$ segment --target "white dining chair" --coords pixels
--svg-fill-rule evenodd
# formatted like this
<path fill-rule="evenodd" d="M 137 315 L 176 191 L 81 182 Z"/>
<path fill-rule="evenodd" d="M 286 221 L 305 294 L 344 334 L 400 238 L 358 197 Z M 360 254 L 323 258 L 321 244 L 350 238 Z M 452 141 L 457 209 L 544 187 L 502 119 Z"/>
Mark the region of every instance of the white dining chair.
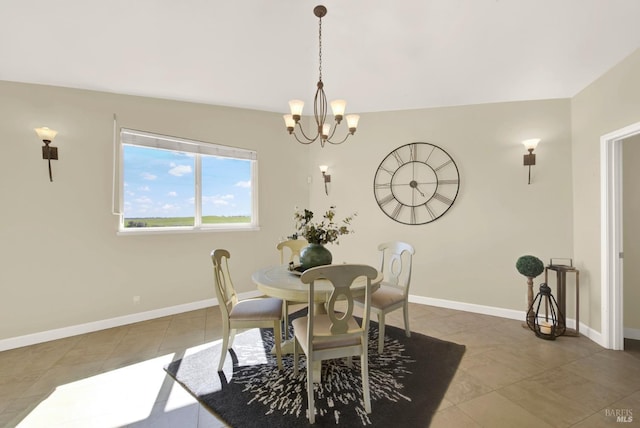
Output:
<path fill-rule="evenodd" d="M 290 239 L 278 243 L 276 247 L 280 254 L 280 264 L 285 264 L 285 259 L 287 264 L 293 263 L 298 265 L 300 262 L 300 254 L 303 248 L 307 246 L 308 242 L 304 239 Z M 284 304 L 284 309 L 283 313 L 284 325 L 283 329 L 285 342 L 288 338 L 288 303 L 285 299 Z"/>
<path fill-rule="evenodd" d="M 280 263 L 284 264 L 286 259 L 288 264 L 289 262 L 299 263 L 299 258 L 301 250 L 309 244 L 305 239 L 289 239 L 281 242 L 277 244 L 277 249 L 280 253 Z M 288 255 L 290 257 L 285 257 Z"/>
<path fill-rule="evenodd" d="M 217 249 L 211 252 L 211 257 L 213 262 L 216 293 L 222 317 L 223 329 L 223 340 L 221 354 L 218 366 L 218 371 L 222 370 L 228 349 L 232 347 L 237 328 L 273 328 L 278 369 L 282 369 L 281 336 L 280 324 L 282 320 L 283 306 L 282 300 L 275 298 L 258 298 L 239 301 L 236 294 L 229 270 L 228 261 L 231 253 L 224 249 Z"/>
<path fill-rule="evenodd" d="M 384 346 L 385 324 L 385 314 L 399 309 L 403 310 L 405 333 L 410 338 L 410 333 L 408 300 L 412 266 L 412 258 L 415 253 L 414 247 L 405 242 L 393 241 L 380 244 L 377 249 L 381 252 L 381 271 L 385 277 L 378 288 L 371 296 L 371 312 L 377 316 L 379 327 L 378 352 L 382 354 Z M 355 299 L 357 305 L 364 306 L 365 302 L 362 297 Z"/>
<path fill-rule="evenodd" d="M 314 363 L 319 363 L 323 360 L 348 357 L 360 356 L 363 400 L 366 413 L 371 413 L 371 407 L 368 374 L 368 339 L 369 313 L 371 294 L 371 281 L 378 276 L 377 270 L 371 266 L 350 264 L 340 264 L 315 267 L 307 270 L 301 276 L 302 283 L 309 284 L 308 298 L 309 303 L 307 316 L 298 318 L 292 321 L 294 333 L 294 375 L 298 375 L 298 353 L 300 348 L 306 356 L 308 408 L 308 418 L 310 423 L 315 423 L 314 382 L 321 382 L 321 379 L 314 379 Z M 352 316 L 354 304 L 351 286 L 356 278 L 366 277 L 363 318 L 360 323 Z M 328 280 L 334 287 L 326 304 L 327 314 L 315 314 L 315 280 Z M 342 313 L 336 310 L 336 304 L 339 300 L 341 309 L 346 302 L 346 311 Z"/>

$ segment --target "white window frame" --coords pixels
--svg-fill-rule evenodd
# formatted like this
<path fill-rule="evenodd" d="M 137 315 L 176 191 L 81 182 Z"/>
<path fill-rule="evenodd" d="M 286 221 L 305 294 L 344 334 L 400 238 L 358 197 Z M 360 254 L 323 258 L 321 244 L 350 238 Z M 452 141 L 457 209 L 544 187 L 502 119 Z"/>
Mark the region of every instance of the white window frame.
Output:
<path fill-rule="evenodd" d="M 190 233 L 195 232 L 230 231 L 244 231 L 259 230 L 258 215 L 258 164 L 256 151 L 175 137 L 137 130 L 121 128 L 119 142 L 114 141 L 114 175 L 113 198 L 113 213 L 119 216 L 118 234 Z M 128 228 L 124 227 L 124 174 L 123 149 L 125 145 L 133 145 L 195 154 L 194 170 L 195 198 L 194 226 L 154 227 Z M 202 224 L 201 155 L 208 155 L 238 159 L 251 160 L 251 194 L 252 202 L 251 223 L 236 223 Z"/>

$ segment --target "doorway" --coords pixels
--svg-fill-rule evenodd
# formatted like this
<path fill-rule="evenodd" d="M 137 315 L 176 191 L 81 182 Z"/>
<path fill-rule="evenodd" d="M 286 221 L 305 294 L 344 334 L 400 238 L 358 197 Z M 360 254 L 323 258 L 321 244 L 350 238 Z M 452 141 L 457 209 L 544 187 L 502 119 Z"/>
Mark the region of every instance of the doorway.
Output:
<path fill-rule="evenodd" d="M 604 346 L 609 349 L 624 350 L 624 332 L 622 294 L 623 277 L 622 190 L 622 144 L 624 139 L 640 134 L 640 122 L 634 124 L 605 135 L 601 137 L 601 275 L 602 338 Z"/>

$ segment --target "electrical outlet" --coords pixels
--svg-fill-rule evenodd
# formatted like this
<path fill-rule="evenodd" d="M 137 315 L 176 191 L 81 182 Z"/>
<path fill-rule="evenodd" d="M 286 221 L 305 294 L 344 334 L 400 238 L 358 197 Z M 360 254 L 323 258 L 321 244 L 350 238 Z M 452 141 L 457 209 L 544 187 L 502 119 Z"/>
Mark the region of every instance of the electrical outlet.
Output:
<path fill-rule="evenodd" d="M 139 296 L 133 296 L 133 303 L 136 305 L 140 303 L 141 297 Z"/>

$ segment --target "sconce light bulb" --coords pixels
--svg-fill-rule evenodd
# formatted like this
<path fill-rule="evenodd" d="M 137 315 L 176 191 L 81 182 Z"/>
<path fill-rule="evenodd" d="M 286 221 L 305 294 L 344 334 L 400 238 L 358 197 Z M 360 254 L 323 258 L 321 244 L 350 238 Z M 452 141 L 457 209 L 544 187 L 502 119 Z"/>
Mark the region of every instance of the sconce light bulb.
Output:
<path fill-rule="evenodd" d="M 524 140 L 522 143 L 529 152 L 534 151 L 541 139 L 537 138 L 534 139 L 532 139 Z"/>
<path fill-rule="evenodd" d="M 35 128 L 35 130 L 38 136 L 43 142 L 47 142 L 49 143 L 53 141 L 58 132 L 54 130 L 47 127 L 42 127 L 40 128 Z"/>

